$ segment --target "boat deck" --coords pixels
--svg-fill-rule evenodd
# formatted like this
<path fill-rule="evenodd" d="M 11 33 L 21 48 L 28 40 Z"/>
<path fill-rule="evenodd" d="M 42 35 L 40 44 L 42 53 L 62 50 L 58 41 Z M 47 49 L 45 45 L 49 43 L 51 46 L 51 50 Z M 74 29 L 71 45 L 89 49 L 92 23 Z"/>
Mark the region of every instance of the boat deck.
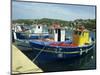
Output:
<path fill-rule="evenodd" d="M 43 70 L 42 70 L 29 59 L 17 48 L 13 45 L 12 46 L 12 74 L 25 73 L 30 73 L 43 72 Z"/>

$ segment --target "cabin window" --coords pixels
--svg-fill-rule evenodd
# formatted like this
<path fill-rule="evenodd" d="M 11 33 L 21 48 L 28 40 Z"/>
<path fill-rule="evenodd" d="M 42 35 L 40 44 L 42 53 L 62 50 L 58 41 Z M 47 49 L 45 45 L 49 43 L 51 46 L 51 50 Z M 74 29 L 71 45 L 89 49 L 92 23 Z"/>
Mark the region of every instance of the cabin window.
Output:
<path fill-rule="evenodd" d="M 55 33 L 57 33 L 57 31 L 59 30 L 55 29 Z"/>
<path fill-rule="evenodd" d="M 38 26 L 38 29 L 40 29 L 40 26 Z"/>
<path fill-rule="evenodd" d="M 78 34 L 78 31 L 74 31 L 74 34 Z"/>
<path fill-rule="evenodd" d="M 82 32 L 80 31 L 74 31 L 74 34 L 79 35 L 81 35 Z"/>
<path fill-rule="evenodd" d="M 22 31 L 25 31 L 26 30 L 24 26 L 21 26 Z"/>
<path fill-rule="evenodd" d="M 81 35 L 81 31 L 79 31 L 78 34 Z"/>

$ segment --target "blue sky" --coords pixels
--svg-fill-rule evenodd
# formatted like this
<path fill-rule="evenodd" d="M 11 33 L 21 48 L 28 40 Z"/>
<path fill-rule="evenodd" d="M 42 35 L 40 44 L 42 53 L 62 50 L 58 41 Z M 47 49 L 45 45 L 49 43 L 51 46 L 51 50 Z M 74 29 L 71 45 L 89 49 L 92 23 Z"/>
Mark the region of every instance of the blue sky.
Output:
<path fill-rule="evenodd" d="M 46 18 L 59 19 L 71 21 L 69 20 L 81 19 L 79 18 L 84 19 L 95 19 L 95 6 L 85 6 L 75 5 L 55 4 L 40 3 L 26 2 L 17 2 L 13 1 L 12 4 L 12 19 L 37 19 Z"/>

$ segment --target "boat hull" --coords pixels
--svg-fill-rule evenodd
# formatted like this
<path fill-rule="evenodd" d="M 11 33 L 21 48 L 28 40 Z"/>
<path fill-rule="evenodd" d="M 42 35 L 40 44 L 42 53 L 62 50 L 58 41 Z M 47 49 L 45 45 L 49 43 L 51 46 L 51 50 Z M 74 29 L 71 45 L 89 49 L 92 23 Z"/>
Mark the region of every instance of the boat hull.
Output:
<path fill-rule="evenodd" d="M 37 61 L 36 60 L 42 63 L 42 62 L 45 63 L 43 62 L 48 62 L 57 61 L 55 60 L 70 58 L 79 57 L 85 54 L 86 54 L 91 50 L 93 50 L 94 46 L 94 44 L 88 45 L 90 46 L 80 47 L 72 47 L 74 48 L 68 47 L 69 48 L 65 47 L 54 47 L 46 45 L 40 44 L 35 43 L 37 42 L 30 42 L 30 44 L 35 55 L 34 59 L 33 60 L 33 61 Z"/>

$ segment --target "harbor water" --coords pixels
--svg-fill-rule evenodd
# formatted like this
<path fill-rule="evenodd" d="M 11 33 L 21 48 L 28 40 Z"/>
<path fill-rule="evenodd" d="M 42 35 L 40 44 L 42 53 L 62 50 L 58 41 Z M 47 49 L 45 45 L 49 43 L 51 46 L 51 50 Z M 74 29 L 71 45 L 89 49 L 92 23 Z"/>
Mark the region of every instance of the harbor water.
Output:
<path fill-rule="evenodd" d="M 43 63 L 39 62 L 36 60 L 34 62 L 37 66 L 41 68 L 44 72 L 51 72 L 62 71 L 66 71 L 81 70 L 85 70 L 96 69 L 96 43 L 95 46 L 93 50 L 92 50 L 87 54 L 77 58 L 73 58 L 63 59 L 52 61 L 47 63 Z M 33 50 L 26 51 L 22 50 L 21 50 L 31 61 L 34 59 L 36 54 L 35 55 Z M 95 37 L 95 32 L 91 32 L 91 37 L 95 40 L 96 40 Z M 69 37 L 71 36 L 69 35 L 68 35 Z"/>

